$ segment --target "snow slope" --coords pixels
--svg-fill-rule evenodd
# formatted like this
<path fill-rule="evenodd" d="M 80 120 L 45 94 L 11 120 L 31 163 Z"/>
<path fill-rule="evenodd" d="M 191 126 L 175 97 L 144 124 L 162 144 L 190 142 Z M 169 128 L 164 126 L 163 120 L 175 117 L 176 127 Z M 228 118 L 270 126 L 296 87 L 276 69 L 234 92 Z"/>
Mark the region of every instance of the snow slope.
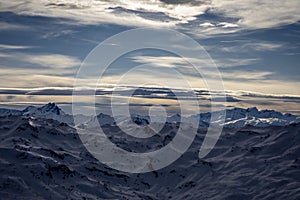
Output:
<path fill-rule="evenodd" d="M 0 199 L 7 199 L 143 199 L 229 199 L 300 199 L 300 190 L 299 186 L 300 174 L 300 124 L 294 124 L 278 127 L 271 126 L 265 127 L 259 127 L 247 126 L 240 129 L 225 128 L 220 139 L 212 152 L 204 159 L 198 159 L 198 152 L 206 132 L 206 127 L 200 127 L 194 142 L 187 152 L 178 160 L 171 165 L 161 170 L 144 174 L 133 174 L 120 172 L 110 169 L 92 157 L 83 146 L 74 128 L 55 120 L 14 115 L 0 117 Z M 121 147 L 130 151 L 143 152 L 157 149 L 169 143 L 178 128 L 177 123 L 166 123 L 161 133 L 145 140 L 126 135 L 116 126 L 107 124 L 103 127 L 111 141 Z"/>

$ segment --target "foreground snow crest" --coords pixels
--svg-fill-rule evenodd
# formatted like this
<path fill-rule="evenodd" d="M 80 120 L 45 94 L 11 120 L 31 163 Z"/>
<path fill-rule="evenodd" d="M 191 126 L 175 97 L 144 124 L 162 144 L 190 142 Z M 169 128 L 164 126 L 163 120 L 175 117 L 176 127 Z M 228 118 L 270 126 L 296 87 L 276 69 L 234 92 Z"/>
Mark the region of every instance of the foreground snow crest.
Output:
<path fill-rule="evenodd" d="M 109 168 L 94 158 L 86 149 L 82 143 L 75 129 L 65 123 L 50 119 L 16 115 L 9 115 L 0 117 L 0 196 L 4 199 L 120 199 L 232 199 L 260 199 L 266 197 L 273 199 L 300 199 L 300 191 L 298 186 L 300 166 L 299 155 L 300 150 L 299 123 L 285 126 L 276 126 L 260 127 L 248 126 L 237 129 L 233 128 L 224 128 L 221 137 L 212 152 L 204 159 L 199 158 L 197 152 L 203 141 L 207 129 L 203 126 L 198 128 L 198 133 L 192 145 L 180 159 L 165 168 L 142 174 L 135 174 L 117 171 Z M 170 143 L 178 127 L 177 123 L 167 123 L 160 134 L 155 135 L 145 142 L 142 138 L 136 138 L 125 134 L 113 124 L 102 125 L 108 138 L 122 149 L 126 149 L 131 152 L 147 152 L 156 150 Z M 146 167 L 146 163 L 141 162 L 140 167 Z"/>

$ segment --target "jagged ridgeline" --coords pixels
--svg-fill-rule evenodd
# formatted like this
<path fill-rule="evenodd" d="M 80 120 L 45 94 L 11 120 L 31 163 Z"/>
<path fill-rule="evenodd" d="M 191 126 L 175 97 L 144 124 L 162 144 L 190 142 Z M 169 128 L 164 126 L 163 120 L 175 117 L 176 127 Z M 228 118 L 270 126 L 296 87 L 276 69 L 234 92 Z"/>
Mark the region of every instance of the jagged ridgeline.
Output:
<path fill-rule="evenodd" d="M 124 116 L 114 116 L 114 117 L 101 113 L 94 117 L 87 116 L 83 115 L 78 115 L 74 116 L 67 114 L 60 108 L 54 103 L 49 103 L 40 107 L 34 106 L 30 106 L 22 110 L 0 109 L 0 116 L 7 116 L 11 115 L 32 117 L 49 119 L 53 119 L 62 122 L 66 123 L 71 126 L 74 126 L 74 122 L 73 117 L 77 117 L 77 121 L 81 122 L 83 125 L 88 124 L 92 126 L 97 126 L 96 120 L 102 125 L 115 125 L 116 117 L 119 122 L 120 119 L 125 121 L 132 122 L 139 125 L 147 125 L 152 122 L 149 116 L 133 115 L 128 118 L 124 118 Z M 249 125 L 258 127 L 277 126 L 285 126 L 291 124 L 300 122 L 300 117 L 287 113 L 283 114 L 279 112 L 272 110 L 258 110 L 256 107 L 244 109 L 245 108 L 239 108 L 227 109 L 224 116 L 225 120 L 223 126 L 229 128 L 236 128 L 243 127 Z M 199 113 L 198 115 L 190 116 L 180 116 L 180 114 L 176 114 L 168 117 L 165 122 L 172 123 L 177 123 L 182 121 L 181 118 L 187 118 L 191 120 L 183 120 L 186 122 L 191 121 L 195 118 L 199 118 L 200 122 L 199 126 L 203 126 L 208 127 L 210 122 L 212 113 Z M 155 118 L 158 120 L 153 122 L 161 122 L 160 118 Z"/>
<path fill-rule="evenodd" d="M 300 199 L 299 181 L 300 177 L 300 126 L 298 117 L 273 111 L 259 111 L 255 108 L 247 109 L 238 108 L 227 111 L 225 127 L 217 144 L 208 156 L 199 160 L 198 153 L 207 129 L 207 121 L 210 117 L 210 113 L 199 114 L 201 121 L 196 138 L 190 148 L 177 161 L 163 169 L 143 174 L 132 174 L 113 170 L 98 161 L 86 150 L 70 120 L 72 116 L 65 113 L 55 104 L 51 103 L 41 107 L 30 106 L 22 111 L 9 110 L 1 109 L 0 124 L 0 199 L 266 199 Z M 83 117 L 82 129 L 96 120 L 100 122 L 104 129 L 110 133 L 110 139 L 120 147 L 130 151 L 144 151 L 161 147 L 170 141 L 170 134 L 175 133 L 178 126 L 179 115 L 171 116 L 167 119 L 167 124 L 152 142 L 143 147 L 134 137 L 127 137 L 123 135 L 122 139 L 118 140 L 119 133 L 112 117 L 104 114 L 100 114 L 95 118 Z M 131 121 L 140 126 L 146 126 L 151 122 L 146 116 L 133 116 Z"/>

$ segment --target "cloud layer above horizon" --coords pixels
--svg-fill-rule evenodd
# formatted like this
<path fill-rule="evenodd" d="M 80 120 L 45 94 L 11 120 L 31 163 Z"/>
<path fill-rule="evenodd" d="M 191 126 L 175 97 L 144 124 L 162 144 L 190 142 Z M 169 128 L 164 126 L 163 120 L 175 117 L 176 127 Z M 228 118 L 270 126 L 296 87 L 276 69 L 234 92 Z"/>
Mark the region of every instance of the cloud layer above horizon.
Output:
<path fill-rule="evenodd" d="M 217 0 L 150 0 L 113 0 L 109 1 L 87 0 L 16 0 L 14 1 L 1 1 L 0 9 L 0 86 L 3 90 L 30 91 L 35 92 L 37 88 L 72 88 L 77 70 L 90 51 L 97 45 L 109 37 L 124 31 L 139 27 L 170 28 L 186 34 L 194 39 L 205 48 L 221 72 L 226 90 L 251 91 L 251 93 L 261 93 L 287 96 L 300 95 L 300 33 L 300 1 L 296 0 L 278 1 L 260 0 L 262 1 L 244 0 L 227 1 Z M 195 75 L 189 64 L 178 56 L 163 52 L 141 51 L 125 55 L 116 61 L 111 69 L 103 79 L 107 84 L 113 84 L 122 77 L 122 73 L 138 65 L 149 65 L 129 77 L 132 84 L 134 80 L 155 82 L 155 78 L 160 78 L 171 83 L 177 87 L 175 78 L 170 76 L 168 70 L 174 69 L 187 76 L 193 88 L 205 88 L 205 81 Z M 192 58 L 205 65 L 208 61 L 204 59 Z M 91 82 L 97 82 L 97 77 L 91 77 L 86 78 Z M 2 94 L 2 100 L 7 97 L 17 94 Z M 214 75 L 210 73 L 209 78 L 213 79 Z M 189 48 L 183 45 L 177 48 Z M 39 94 L 46 96 L 55 95 L 52 93 L 47 95 Z M 60 94 L 61 90 L 53 90 Z"/>

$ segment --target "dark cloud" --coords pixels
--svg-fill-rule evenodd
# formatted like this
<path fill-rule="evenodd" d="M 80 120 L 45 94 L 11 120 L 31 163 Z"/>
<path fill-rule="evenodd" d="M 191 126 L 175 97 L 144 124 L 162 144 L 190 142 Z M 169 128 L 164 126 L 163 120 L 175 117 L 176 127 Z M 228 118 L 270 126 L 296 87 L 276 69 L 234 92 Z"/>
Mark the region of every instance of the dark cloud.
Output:
<path fill-rule="evenodd" d="M 241 96 L 246 97 L 261 98 L 277 99 L 286 100 L 293 100 L 300 101 L 300 97 L 299 96 L 295 96 L 281 95 L 263 94 L 251 93 L 244 93 L 246 94 L 242 94 Z"/>
<path fill-rule="evenodd" d="M 210 1 L 206 0 L 159 0 L 162 2 L 168 4 L 188 4 L 195 5 L 202 4 L 206 4 Z"/>
<path fill-rule="evenodd" d="M 46 4 L 46 7 L 54 8 L 55 7 L 67 9 L 82 9 L 88 7 L 88 5 L 80 5 L 77 3 L 78 4 L 72 3 L 48 3 L 50 4 Z"/>
<path fill-rule="evenodd" d="M 104 95 L 108 95 L 112 94 L 122 96 L 130 96 L 142 98 L 149 98 L 172 99 L 184 99 L 182 100 L 195 99 L 192 97 L 196 97 L 200 100 L 211 100 L 216 102 L 220 102 L 224 100 L 224 99 L 228 102 L 238 102 L 242 101 L 238 97 L 260 98 L 284 100 L 287 101 L 300 101 L 300 96 L 292 95 L 285 95 L 267 94 L 259 93 L 243 92 L 237 93 L 229 91 L 226 92 L 226 97 L 224 97 L 224 94 L 220 94 L 220 96 L 213 99 L 208 98 L 212 93 L 214 97 L 219 95 L 216 91 L 202 90 L 195 90 L 192 94 L 190 90 L 152 87 L 142 87 L 126 86 L 116 88 L 101 88 L 96 90 L 95 95 L 99 96 Z M 36 95 L 63 96 L 69 96 L 73 95 L 73 88 L 44 88 L 39 89 L 0 89 L 0 95 L 28 95 L 32 96 Z M 95 92 L 93 89 L 83 90 L 75 93 L 78 95 L 89 95 Z"/>
<path fill-rule="evenodd" d="M 238 102 L 242 101 L 234 97 L 226 96 L 228 97 L 219 97 L 211 99 L 211 101 L 216 102 L 225 102 L 223 101 L 230 102 Z"/>

